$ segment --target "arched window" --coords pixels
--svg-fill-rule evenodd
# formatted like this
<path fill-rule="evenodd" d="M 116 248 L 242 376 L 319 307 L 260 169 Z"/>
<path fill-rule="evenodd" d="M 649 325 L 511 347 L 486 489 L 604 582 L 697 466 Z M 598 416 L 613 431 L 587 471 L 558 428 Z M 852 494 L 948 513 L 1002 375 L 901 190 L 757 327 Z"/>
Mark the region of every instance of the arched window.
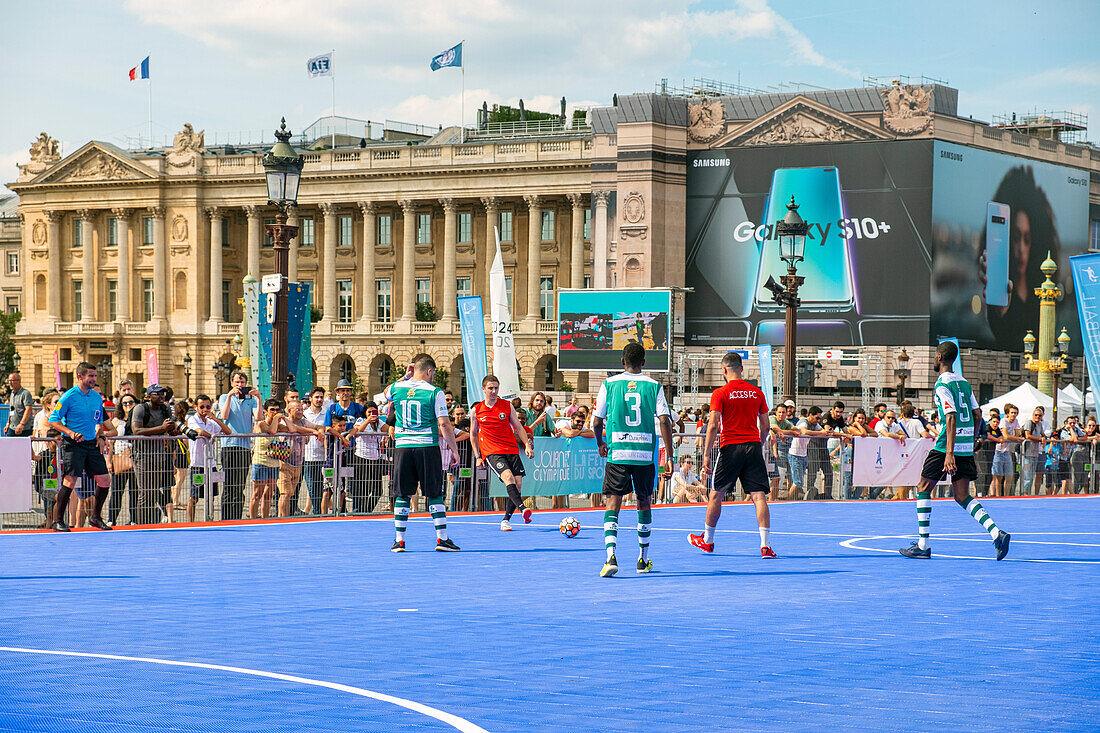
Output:
<path fill-rule="evenodd" d="M 47 283 L 45 275 L 40 273 L 35 277 L 34 294 L 34 298 L 35 310 L 39 311 L 43 311 L 47 309 Z"/>
<path fill-rule="evenodd" d="M 346 357 L 340 362 L 339 369 L 339 379 L 342 379 L 350 381 L 355 374 L 355 367 L 354 362 L 350 357 Z"/>
<path fill-rule="evenodd" d="M 556 387 L 554 382 L 555 372 L 553 359 L 547 359 L 543 372 L 544 382 L 544 390 L 553 391 Z"/>

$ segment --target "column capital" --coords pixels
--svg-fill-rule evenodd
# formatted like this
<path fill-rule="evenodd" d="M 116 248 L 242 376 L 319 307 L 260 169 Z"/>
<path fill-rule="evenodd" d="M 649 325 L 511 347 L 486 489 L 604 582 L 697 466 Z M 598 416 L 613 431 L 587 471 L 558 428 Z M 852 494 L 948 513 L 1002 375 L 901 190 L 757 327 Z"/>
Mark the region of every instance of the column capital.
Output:
<path fill-rule="evenodd" d="M 79 217 L 84 220 L 88 220 L 94 216 L 94 210 L 89 208 L 82 208 L 74 210 L 74 213 Z"/>
<path fill-rule="evenodd" d="M 418 202 L 410 199 L 400 199 L 398 203 L 406 216 L 413 216 L 416 211 Z"/>
<path fill-rule="evenodd" d="M 496 211 L 500 209 L 500 199 L 495 196 L 483 196 L 480 200 L 487 212 Z"/>
<path fill-rule="evenodd" d="M 41 211 L 49 224 L 58 224 L 63 218 L 65 212 L 62 211 L 51 209 L 45 209 Z"/>
<path fill-rule="evenodd" d="M 536 209 L 541 207 L 544 202 L 544 197 L 534 194 L 523 195 L 524 202 L 525 201 L 530 209 Z"/>
<path fill-rule="evenodd" d="M 245 214 L 247 219 L 257 219 L 260 215 L 260 206 L 252 204 L 241 207 Z"/>
<path fill-rule="evenodd" d="M 124 207 L 115 207 L 110 209 L 111 216 L 121 219 L 128 219 L 133 212 L 133 209 L 128 208 Z"/>
<path fill-rule="evenodd" d="M 594 190 L 592 193 L 592 201 L 597 206 L 605 206 L 609 203 L 610 192 L 605 190 Z"/>
<path fill-rule="evenodd" d="M 204 214 L 212 220 L 222 218 L 226 212 L 223 207 L 214 206 L 204 207 Z"/>
<path fill-rule="evenodd" d="M 574 209 L 584 209 L 584 202 L 585 194 L 580 192 L 570 193 L 566 195 L 571 204 Z"/>
<path fill-rule="evenodd" d="M 364 217 L 369 216 L 377 212 L 377 202 L 371 201 L 358 201 L 357 205 Z"/>
<path fill-rule="evenodd" d="M 151 216 L 156 219 L 166 219 L 166 206 L 153 206 L 148 208 Z"/>
<path fill-rule="evenodd" d="M 320 202 L 319 207 L 324 217 L 327 218 L 334 217 L 337 212 L 337 205 L 331 202 Z"/>
<path fill-rule="evenodd" d="M 438 200 L 444 210 L 445 214 L 454 214 L 457 210 L 457 200 L 452 197 L 445 197 Z"/>
<path fill-rule="evenodd" d="M 21 211 L 20 210 L 17 214 L 17 216 L 18 220 L 21 226 L 24 225 L 25 221 L 25 213 Z"/>

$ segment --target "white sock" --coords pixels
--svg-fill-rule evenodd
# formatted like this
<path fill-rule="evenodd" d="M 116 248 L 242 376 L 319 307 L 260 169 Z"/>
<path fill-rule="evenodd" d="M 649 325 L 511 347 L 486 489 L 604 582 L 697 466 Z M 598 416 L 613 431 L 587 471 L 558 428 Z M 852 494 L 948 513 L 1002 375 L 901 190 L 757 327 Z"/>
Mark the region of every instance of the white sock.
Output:
<path fill-rule="evenodd" d="M 761 548 L 770 547 L 769 542 L 769 538 L 770 528 L 764 527 L 760 527 L 759 530 L 760 536 Z"/>
<path fill-rule="evenodd" d="M 715 530 L 715 526 L 705 525 L 703 538 L 705 543 L 713 543 Z"/>

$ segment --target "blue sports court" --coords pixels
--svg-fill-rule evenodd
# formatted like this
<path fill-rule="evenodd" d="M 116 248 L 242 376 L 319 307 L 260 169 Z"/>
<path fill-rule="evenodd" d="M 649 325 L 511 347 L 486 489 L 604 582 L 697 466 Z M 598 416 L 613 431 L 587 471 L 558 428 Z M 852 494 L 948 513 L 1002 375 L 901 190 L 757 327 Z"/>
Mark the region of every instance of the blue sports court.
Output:
<path fill-rule="evenodd" d="M 987 533 L 950 501 L 934 501 L 932 561 L 905 560 L 895 551 L 916 535 L 914 502 L 784 503 L 772 505 L 772 544 L 781 557 L 762 561 L 752 506 L 725 507 L 712 556 L 703 555 L 684 538 L 702 527 L 703 506 L 655 508 L 651 553 L 656 572 L 637 575 L 633 509 L 620 512 L 618 577 L 597 577 L 604 558 L 600 511 L 573 510 L 583 525 L 579 538 L 567 539 L 557 531 L 562 512 L 536 513 L 533 523 L 503 534 L 498 515 L 451 516 L 448 530 L 463 552 L 436 554 L 430 517 L 410 521 L 407 554 L 392 554 L 393 523 L 383 518 L 124 531 L 0 535 L 0 680 L 0 731 L 635 731 L 1096 730 L 1100 719 L 1100 643 L 1091 629 L 1100 592 L 1100 499 L 1094 497 L 986 499 L 995 522 L 1013 534 L 1011 555 L 996 563 Z"/>

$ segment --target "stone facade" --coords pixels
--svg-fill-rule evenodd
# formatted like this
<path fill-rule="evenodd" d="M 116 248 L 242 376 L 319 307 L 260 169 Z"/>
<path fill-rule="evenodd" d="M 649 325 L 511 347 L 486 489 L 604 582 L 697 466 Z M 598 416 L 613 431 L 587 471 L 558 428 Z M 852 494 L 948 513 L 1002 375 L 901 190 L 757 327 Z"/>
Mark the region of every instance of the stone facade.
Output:
<path fill-rule="evenodd" d="M 23 307 L 23 282 L 21 272 L 24 263 L 22 218 L 18 206 L 18 197 L 13 194 L 0 198 L 0 307 L 6 313 L 20 312 Z"/>

